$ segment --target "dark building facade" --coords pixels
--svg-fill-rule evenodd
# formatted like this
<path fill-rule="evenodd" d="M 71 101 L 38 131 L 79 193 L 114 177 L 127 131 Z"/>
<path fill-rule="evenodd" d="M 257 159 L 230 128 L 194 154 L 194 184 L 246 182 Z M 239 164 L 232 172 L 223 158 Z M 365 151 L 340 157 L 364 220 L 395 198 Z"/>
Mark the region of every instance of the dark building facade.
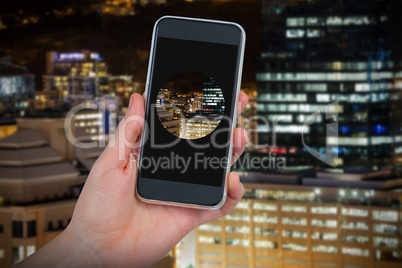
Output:
<path fill-rule="evenodd" d="M 271 151 L 286 159 L 286 167 L 300 167 L 313 168 L 319 166 L 330 167 L 308 153 L 308 148 L 322 154 L 331 153 L 333 166 L 344 169 L 357 168 L 372 169 L 398 165 L 401 160 L 402 147 L 401 120 L 401 102 L 400 95 L 402 76 L 401 54 L 400 49 L 401 1 L 274 1 L 264 0 L 262 4 L 262 21 L 263 25 L 262 50 L 258 65 L 257 81 L 258 85 L 257 113 L 265 119 L 259 121 L 258 132 L 259 144 L 268 146 L 255 153 L 261 156 Z"/>
<path fill-rule="evenodd" d="M 223 114 L 225 107 L 224 98 L 220 87 L 216 84 L 215 80 L 209 77 L 206 77 L 203 84 L 202 91 L 203 95 L 202 96 L 202 113 L 205 114 Z"/>
<path fill-rule="evenodd" d="M 60 101 L 65 102 L 80 101 L 93 99 L 98 96 L 106 95 L 110 92 L 109 88 L 111 76 L 108 74 L 106 64 L 98 53 L 87 51 L 76 53 L 60 53 L 52 51 L 47 53 L 47 74 L 43 76 L 44 86 L 45 91 L 50 92 L 58 92 Z"/>
<path fill-rule="evenodd" d="M 4 59 L 0 58 L 0 124 L 4 121 L 19 116 L 23 116 L 32 112 L 32 104 L 35 93 L 35 77 L 30 73 L 26 67 L 21 66 L 11 63 Z"/>

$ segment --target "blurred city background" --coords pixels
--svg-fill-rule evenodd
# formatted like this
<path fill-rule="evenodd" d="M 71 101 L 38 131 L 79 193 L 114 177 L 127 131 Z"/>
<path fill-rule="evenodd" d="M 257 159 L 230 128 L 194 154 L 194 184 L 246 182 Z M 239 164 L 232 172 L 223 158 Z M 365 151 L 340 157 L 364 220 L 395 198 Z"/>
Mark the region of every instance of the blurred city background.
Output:
<path fill-rule="evenodd" d="M 233 168 L 238 171 L 245 186 L 245 197 L 230 215 L 195 229 L 154 267 L 251 267 L 377 268 L 402 266 L 402 125 L 401 121 L 402 109 L 402 0 L 237 0 L 187 0 L 57 0 L 2 0 L 0 4 L 0 267 L 8 267 L 30 255 L 58 235 L 69 224 L 75 204 L 91 168 L 127 108 L 130 95 L 144 91 L 153 24 L 162 15 L 176 15 L 235 21 L 245 28 L 247 37 L 242 89 L 248 94 L 250 102 L 238 120 L 239 126 L 248 126 L 250 143 L 244 155 Z M 68 111 L 78 103 L 83 109 L 74 115 L 71 130 L 79 142 L 98 141 L 101 146 L 89 149 L 77 148 L 66 139 L 64 121 Z M 312 156 L 303 145 L 302 134 L 305 143 L 315 152 L 325 154 L 328 147 L 336 157 L 336 167 L 330 166 Z M 251 164 L 250 159 L 280 160 L 286 164 L 259 168 Z M 326 116 L 324 107 L 335 101 L 333 117 Z M 328 127 L 335 128 L 339 138 L 327 137 Z M 303 123 L 314 113 L 314 122 L 303 128 Z M 275 123 L 267 125 L 262 118 Z M 251 120 L 256 114 L 261 119 Z"/>

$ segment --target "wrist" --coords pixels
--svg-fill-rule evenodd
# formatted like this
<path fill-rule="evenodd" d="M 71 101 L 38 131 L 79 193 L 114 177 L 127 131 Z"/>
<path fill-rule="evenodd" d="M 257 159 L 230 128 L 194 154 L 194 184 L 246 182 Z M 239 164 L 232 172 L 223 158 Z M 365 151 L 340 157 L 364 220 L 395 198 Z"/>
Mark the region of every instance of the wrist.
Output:
<path fill-rule="evenodd" d="M 89 247 L 76 235 L 74 233 L 71 228 L 66 228 L 60 235 L 33 254 L 21 262 L 16 265 L 16 267 L 88 267 L 101 266 L 101 260 L 91 247 Z"/>
<path fill-rule="evenodd" d="M 76 231 L 73 226 L 69 225 L 55 240 L 55 247 L 65 256 L 62 262 L 62 266 L 71 267 L 85 267 L 102 266 L 101 259 L 99 255 L 95 251 L 89 243 L 85 239 L 85 235 L 79 235 L 79 232 Z"/>

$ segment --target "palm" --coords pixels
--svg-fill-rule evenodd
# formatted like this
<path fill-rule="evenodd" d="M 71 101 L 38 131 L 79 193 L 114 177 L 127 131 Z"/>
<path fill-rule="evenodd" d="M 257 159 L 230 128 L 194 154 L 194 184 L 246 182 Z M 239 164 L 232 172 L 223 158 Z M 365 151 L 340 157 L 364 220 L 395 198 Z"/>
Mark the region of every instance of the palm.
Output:
<path fill-rule="evenodd" d="M 88 178 L 73 215 L 71 226 L 86 243 L 97 253 L 102 252 L 101 258 L 104 263 L 112 263 L 117 266 L 130 264 L 139 267 L 148 265 L 160 258 L 172 248 L 189 232 L 198 225 L 218 218 L 230 212 L 235 206 L 243 194 L 243 190 L 235 173 L 231 173 L 230 178 L 228 196 L 226 203 L 221 209 L 214 211 L 148 204 L 138 200 L 135 195 L 135 187 L 137 172 L 137 167 L 126 160 L 116 160 L 118 153 L 116 148 L 107 148 L 95 164 Z M 234 146 L 234 153 L 233 162 L 237 157 L 237 155 L 243 151 L 246 139 L 239 134 L 242 130 L 236 130 L 234 139 L 241 139 L 240 146 Z M 125 155 L 130 152 L 132 148 L 126 148 Z M 137 112 L 143 112 L 143 108 L 139 107 Z"/>

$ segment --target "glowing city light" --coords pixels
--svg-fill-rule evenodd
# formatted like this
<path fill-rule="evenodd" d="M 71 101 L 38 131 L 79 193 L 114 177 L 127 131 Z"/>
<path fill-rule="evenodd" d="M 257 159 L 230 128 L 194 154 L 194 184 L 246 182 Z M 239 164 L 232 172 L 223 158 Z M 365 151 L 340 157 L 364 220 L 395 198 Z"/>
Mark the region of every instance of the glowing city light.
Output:
<path fill-rule="evenodd" d="M 82 60 L 84 57 L 85 56 L 81 53 L 61 53 L 60 56 L 60 60 Z"/>

